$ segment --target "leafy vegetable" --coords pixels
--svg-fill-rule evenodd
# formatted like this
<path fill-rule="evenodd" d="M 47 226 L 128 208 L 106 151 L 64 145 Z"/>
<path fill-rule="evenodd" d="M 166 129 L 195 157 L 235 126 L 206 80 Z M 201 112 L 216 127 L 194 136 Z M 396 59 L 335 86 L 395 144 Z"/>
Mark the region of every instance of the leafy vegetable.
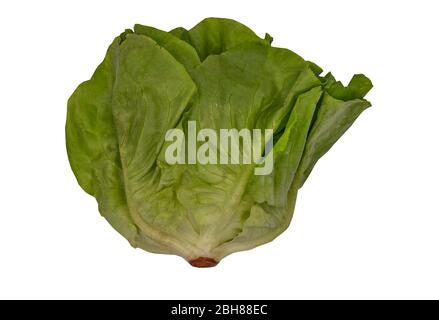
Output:
<path fill-rule="evenodd" d="M 68 101 L 66 129 L 67 149 L 71 166 L 81 187 L 97 199 L 99 210 L 112 226 L 134 246 L 152 252 L 180 255 L 197 267 L 212 266 L 231 253 L 252 248 L 272 240 L 287 228 L 292 217 L 297 193 L 316 163 L 352 124 L 362 111 L 371 105 L 363 97 L 372 87 L 370 80 L 363 75 L 355 75 L 346 88 L 331 75 L 321 76 L 322 68 L 286 49 L 272 47 L 269 34 L 263 40 L 247 27 L 233 20 L 208 18 L 190 30 L 179 28 L 166 32 L 150 27 L 138 25 L 116 37 L 91 79 L 79 85 Z M 265 149 L 265 161 L 273 156 L 273 170 L 268 174 L 256 176 L 254 169 L 262 164 L 257 162 L 231 164 L 217 163 L 168 163 L 165 152 L 172 144 L 166 137 L 169 129 L 178 128 L 186 134 L 181 147 L 191 144 L 189 136 L 190 123 L 196 123 L 197 129 L 251 129 L 272 130 L 272 136 L 253 141 L 254 146 Z M 241 146 L 238 157 L 243 158 L 249 150 Z M 215 156 L 225 152 L 220 145 L 215 145 Z M 192 157 L 184 151 L 185 158 Z M 271 139 L 272 148 L 266 142 Z"/>

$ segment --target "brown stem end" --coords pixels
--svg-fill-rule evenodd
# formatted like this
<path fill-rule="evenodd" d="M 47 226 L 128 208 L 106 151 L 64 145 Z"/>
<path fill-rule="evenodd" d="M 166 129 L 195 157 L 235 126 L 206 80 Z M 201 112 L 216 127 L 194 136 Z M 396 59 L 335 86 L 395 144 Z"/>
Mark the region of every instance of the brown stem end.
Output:
<path fill-rule="evenodd" d="M 199 258 L 189 260 L 188 262 L 194 267 L 201 268 L 207 268 L 216 266 L 219 263 L 215 259 L 207 257 L 197 257 Z"/>

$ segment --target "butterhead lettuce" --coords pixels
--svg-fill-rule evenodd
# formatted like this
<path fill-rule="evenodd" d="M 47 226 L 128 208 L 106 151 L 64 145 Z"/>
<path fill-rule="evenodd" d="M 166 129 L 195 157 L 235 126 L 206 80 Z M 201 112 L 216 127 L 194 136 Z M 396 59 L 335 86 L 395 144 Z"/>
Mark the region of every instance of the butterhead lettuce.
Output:
<path fill-rule="evenodd" d="M 190 30 L 177 28 L 167 32 L 139 24 L 115 38 L 91 79 L 79 85 L 68 101 L 66 132 L 67 148 L 70 164 L 80 186 L 97 200 L 100 213 L 133 246 L 151 252 L 179 255 L 197 267 L 214 266 L 224 257 L 234 252 L 250 249 L 273 240 L 288 227 L 292 217 L 297 194 L 318 160 L 322 157 L 370 104 L 364 97 L 373 85 L 365 75 L 355 75 L 346 88 L 329 73 L 322 77 L 322 69 L 314 63 L 305 60 L 290 50 L 273 47 L 271 36 L 259 37 L 246 26 L 229 19 L 207 18 Z M 180 128 L 186 135 L 190 121 L 196 124 L 199 129 L 270 129 L 272 144 L 269 148 L 264 139 L 255 142 L 273 159 L 272 171 L 264 175 L 253 174 L 257 163 L 170 163 L 166 159 L 166 149 L 172 143 L 165 138 L 169 129 Z M 191 144 L 187 135 L 182 146 Z M 238 150 L 242 157 L 246 150 L 242 148 Z"/>

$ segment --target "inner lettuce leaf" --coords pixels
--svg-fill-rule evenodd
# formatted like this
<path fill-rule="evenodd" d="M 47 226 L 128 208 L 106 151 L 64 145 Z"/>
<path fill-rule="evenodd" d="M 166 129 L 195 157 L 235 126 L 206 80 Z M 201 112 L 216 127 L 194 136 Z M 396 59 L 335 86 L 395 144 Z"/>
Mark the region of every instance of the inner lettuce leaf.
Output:
<path fill-rule="evenodd" d="M 289 50 L 272 46 L 272 37 L 259 38 L 251 29 L 233 20 L 208 17 L 190 30 L 177 28 L 168 32 L 138 24 L 116 37 L 91 79 L 79 85 L 67 102 L 66 143 L 70 164 L 80 186 L 97 200 L 100 213 L 133 246 L 152 252 L 179 255 L 197 267 L 214 266 L 224 257 L 236 251 L 247 250 L 273 240 L 290 225 L 298 191 L 318 161 L 344 133 L 370 104 L 364 97 L 373 85 L 365 75 L 355 75 L 346 87 L 336 80 L 331 73 L 321 76 L 323 70 L 316 64 L 306 60 Z M 259 163 L 212 164 L 192 163 L 167 163 L 165 154 L 171 143 L 165 139 L 168 130 L 176 128 L 185 133 L 181 148 L 189 145 L 190 123 L 196 123 L 197 129 L 250 129 L 272 130 L 272 147 L 263 138 L 255 143 L 266 157 L 273 157 L 273 169 L 268 175 L 254 175 Z M 216 145 L 215 156 L 232 152 Z M 239 151 L 240 160 L 250 151 L 243 147 Z"/>

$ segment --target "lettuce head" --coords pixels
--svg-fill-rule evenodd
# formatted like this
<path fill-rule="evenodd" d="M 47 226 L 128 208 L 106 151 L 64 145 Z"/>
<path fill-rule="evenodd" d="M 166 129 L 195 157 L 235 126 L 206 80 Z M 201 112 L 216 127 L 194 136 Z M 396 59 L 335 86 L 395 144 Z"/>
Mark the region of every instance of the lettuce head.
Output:
<path fill-rule="evenodd" d="M 68 101 L 66 129 L 66 142 L 70 164 L 80 186 L 97 200 L 100 213 L 133 246 L 150 252 L 179 255 L 196 267 L 213 267 L 224 257 L 232 253 L 253 248 L 273 240 L 287 228 L 291 221 L 298 192 L 316 163 L 332 146 L 370 104 L 364 97 L 373 85 L 363 74 L 356 74 L 345 87 L 329 73 L 323 76 L 320 67 L 287 49 L 272 47 L 272 36 L 259 37 L 246 26 L 229 19 L 208 18 L 189 30 L 177 28 L 167 32 L 148 26 L 138 25 L 116 37 L 109 47 L 103 62 L 98 66 L 91 79 L 80 84 Z M 240 162 L 250 150 L 239 143 L 245 135 L 230 136 L 230 146 L 236 146 L 235 155 L 240 159 L 226 163 L 210 161 L 196 162 L 188 146 L 210 153 L 211 160 L 233 152 L 208 138 L 191 141 L 190 123 L 195 123 L 198 130 L 209 129 L 210 133 L 232 128 L 236 132 L 270 130 L 271 134 L 253 137 L 252 146 L 265 151 L 259 161 Z M 266 174 L 255 174 L 255 169 L 270 158 L 273 166 Z M 170 129 L 179 129 L 184 135 L 178 142 L 166 138 Z M 181 157 L 172 163 L 166 159 L 170 146 Z"/>

